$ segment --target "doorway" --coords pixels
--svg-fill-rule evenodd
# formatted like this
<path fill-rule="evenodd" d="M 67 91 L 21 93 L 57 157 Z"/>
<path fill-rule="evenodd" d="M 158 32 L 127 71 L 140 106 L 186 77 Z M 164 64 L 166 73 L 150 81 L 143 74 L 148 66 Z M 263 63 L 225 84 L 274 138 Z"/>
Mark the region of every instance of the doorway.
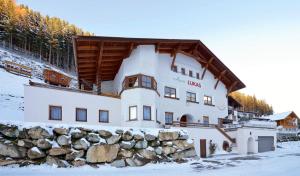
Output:
<path fill-rule="evenodd" d="M 187 127 L 187 117 L 188 116 L 184 115 L 180 118 L 180 127 Z"/>
<path fill-rule="evenodd" d="M 247 143 L 247 154 L 254 154 L 254 141 L 253 137 L 249 137 Z"/>
<path fill-rule="evenodd" d="M 206 156 L 206 139 L 200 139 L 200 157 L 202 158 L 206 158 L 207 154 Z"/>

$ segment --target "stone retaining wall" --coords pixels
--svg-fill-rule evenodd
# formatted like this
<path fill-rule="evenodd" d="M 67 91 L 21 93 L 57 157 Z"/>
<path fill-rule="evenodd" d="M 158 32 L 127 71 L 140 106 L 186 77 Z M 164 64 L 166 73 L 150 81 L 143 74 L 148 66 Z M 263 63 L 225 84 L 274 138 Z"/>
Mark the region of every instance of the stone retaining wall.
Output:
<path fill-rule="evenodd" d="M 169 162 L 184 162 L 188 158 L 194 158 L 196 154 L 192 140 L 188 140 L 188 135 L 180 131 L 169 131 L 157 129 L 157 134 L 150 133 L 140 130 L 137 134 L 136 130 L 129 129 L 125 131 L 121 129 L 112 130 L 108 130 L 103 127 L 103 131 L 77 127 L 60 128 L 49 127 L 45 128 L 39 126 L 24 128 L 9 124 L 0 124 L 0 166 L 16 164 L 22 166 L 32 164 L 40 164 L 45 163 L 59 167 L 76 167 L 85 165 L 98 166 L 99 164 L 108 163 L 115 167 L 138 166 L 142 166 L 148 163 Z"/>

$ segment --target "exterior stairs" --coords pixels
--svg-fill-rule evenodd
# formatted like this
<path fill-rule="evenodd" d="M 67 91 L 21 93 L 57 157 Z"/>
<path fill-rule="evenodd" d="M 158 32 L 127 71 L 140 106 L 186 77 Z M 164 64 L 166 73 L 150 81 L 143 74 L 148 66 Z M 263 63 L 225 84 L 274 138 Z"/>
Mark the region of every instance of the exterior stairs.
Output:
<path fill-rule="evenodd" d="M 226 132 L 217 125 L 214 125 L 215 128 L 224 136 L 233 144 L 236 144 L 236 139 L 235 138 L 231 138 Z"/>

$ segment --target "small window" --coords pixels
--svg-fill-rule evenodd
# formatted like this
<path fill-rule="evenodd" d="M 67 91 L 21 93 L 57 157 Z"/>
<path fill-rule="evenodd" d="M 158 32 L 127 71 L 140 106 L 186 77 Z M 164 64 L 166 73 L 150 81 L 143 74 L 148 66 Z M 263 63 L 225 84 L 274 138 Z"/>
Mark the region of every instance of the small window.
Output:
<path fill-rule="evenodd" d="M 182 75 L 185 75 L 185 68 L 181 68 L 181 71 Z"/>
<path fill-rule="evenodd" d="M 49 106 L 49 120 L 62 120 L 62 107 L 60 106 Z"/>
<path fill-rule="evenodd" d="M 189 76 L 192 77 L 193 77 L 193 73 L 190 69 L 189 71 Z"/>
<path fill-rule="evenodd" d="M 152 86 L 152 80 L 150 76 L 148 76 L 142 75 L 142 87 L 151 88 Z"/>
<path fill-rule="evenodd" d="M 178 70 L 178 68 L 175 64 L 172 68 L 172 69 L 173 72 L 177 72 Z"/>
<path fill-rule="evenodd" d="M 143 106 L 143 120 L 151 120 L 151 106 Z"/>
<path fill-rule="evenodd" d="M 207 105 L 213 105 L 212 102 L 212 97 L 210 96 L 206 96 L 205 94 L 204 99 L 204 104 Z"/>
<path fill-rule="evenodd" d="M 128 83 L 127 83 L 129 88 L 136 87 L 138 87 L 138 77 L 137 76 L 133 76 L 133 77 L 128 78 Z"/>
<path fill-rule="evenodd" d="M 99 110 L 99 122 L 108 123 L 109 121 L 109 111 L 105 110 Z"/>
<path fill-rule="evenodd" d="M 137 120 L 137 106 L 130 106 L 129 109 L 129 120 Z"/>
<path fill-rule="evenodd" d="M 165 87 L 165 97 L 174 98 L 176 98 L 176 89 L 174 88 L 169 87 Z"/>
<path fill-rule="evenodd" d="M 76 121 L 87 122 L 87 109 L 81 108 L 76 108 Z"/>
<path fill-rule="evenodd" d="M 187 98 L 186 96 L 187 101 L 194 102 L 196 102 L 196 93 L 188 92 L 186 92 L 186 94 Z"/>
<path fill-rule="evenodd" d="M 198 73 L 196 73 L 196 78 L 199 79 L 200 79 L 200 74 Z"/>
<path fill-rule="evenodd" d="M 203 124 L 205 125 L 209 125 L 209 117 L 207 116 L 203 116 Z"/>
<path fill-rule="evenodd" d="M 173 124 L 173 113 L 171 112 L 165 112 L 165 123 L 166 125 L 170 125 Z"/>

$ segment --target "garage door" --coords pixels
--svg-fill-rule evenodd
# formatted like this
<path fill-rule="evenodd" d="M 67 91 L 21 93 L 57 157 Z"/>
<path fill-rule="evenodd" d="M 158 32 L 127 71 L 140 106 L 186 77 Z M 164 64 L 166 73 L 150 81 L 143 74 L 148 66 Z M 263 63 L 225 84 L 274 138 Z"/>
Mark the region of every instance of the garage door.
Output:
<path fill-rule="evenodd" d="M 259 154 L 261 152 L 273 151 L 274 149 L 274 137 L 272 136 L 258 136 L 258 150 Z"/>

